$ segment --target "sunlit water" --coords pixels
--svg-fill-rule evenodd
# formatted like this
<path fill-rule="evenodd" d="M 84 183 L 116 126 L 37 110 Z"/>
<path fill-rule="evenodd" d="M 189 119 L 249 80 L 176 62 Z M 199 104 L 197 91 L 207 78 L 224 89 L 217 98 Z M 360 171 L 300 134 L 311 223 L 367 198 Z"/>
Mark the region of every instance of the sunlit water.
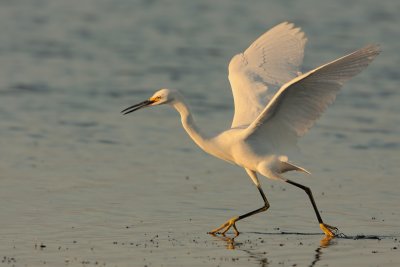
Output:
<path fill-rule="evenodd" d="M 1 0 L 0 6 L 0 258 L 3 264 L 22 266 L 98 265 L 115 266 L 393 266 L 400 264 L 399 182 L 400 134 L 399 52 L 400 1 L 332 1 L 328 3 L 312 1 L 225 1 L 104 1 Z M 197 121 L 208 132 L 215 133 L 228 127 L 232 116 L 232 99 L 226 74 L 229 59 L 267 29 L 284 20 L 290 20 L 303 28 L 309 38 L 305 59 L 306 69 L 319 65 L 369 43 L 381 43 L 383 52 L 367 70 L 347 84 L 335 103 L 301 142 L 303 156 L 291 160 L 311 170 L 313 176 L 291 175 L 292 179 L 311 187 L 324 220 L 329 224 L 337 226 L 347 237 L 324 241 L 307 196 L 301 190 L 279 182 L 261 179 L 271 206 L 269 211 L 237 223 L 242 234 L 234 240 L 212 237 L 205 233 L 231 217 L 258 208 L 263 201 L 243 170 L 208 156 L 197 148 L 182 129 L 176 112 L 166 107 L 145 110 L 123 117 L 119 111 L 150 96 L 154 90 L 164 87 L 180 89 L 191 105 Z"/>

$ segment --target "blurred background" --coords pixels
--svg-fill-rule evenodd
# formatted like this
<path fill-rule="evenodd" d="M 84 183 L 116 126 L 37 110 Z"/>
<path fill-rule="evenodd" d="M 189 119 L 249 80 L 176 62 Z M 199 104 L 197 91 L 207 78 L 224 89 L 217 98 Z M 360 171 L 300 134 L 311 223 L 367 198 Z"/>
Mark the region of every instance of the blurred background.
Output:
<path fill-rule="evenodd" d="M 290 21 L 301 27 L 308 37 L 304 61 L 305 71 L 344 55 L 369 43 L 379 43 L 384 51 L 363 73 L 346 84 L 335 103 L 301 142 L 303 157 L 291 160 L 310 170 L 313 176 L 292 175 L 293 179 L 311 187 L 324 220 L 350 235 L 379 235 L 383 241 L 370 240 L 359 243 L 339 239 L 318 254 L 318 260 L 325 264 L 394 265 L 400 261 L 396 253 L 399 224 L 400 95 L 398 86 L 400 78 L 399 71 L 400 2 L 394 0 L 334 1 L 283 1 L 85 0 L 0 0 L 0 237 L 0 256 L 7 262 L 31 266 L 44 264 L 111 264 L 129 267 L 134 259 L 140 265 L 153 266 L 218 265 L 281 263 L 307 265 L 315 261 L 321 235 L 308 198 L 302 191 L 275 181 L 261 180 L 271 205 L 269 212 L 239 223 L 239 229 L 243 231 L 235 251 L 225 251 L 225 243 L 204 234 L 230 217 L 258 208 L 261 203 L 257 192 L 243 170 L 210 157 L 196 147 L 181 128 L 178 113 L 167 107 L 146 110 L 124 117 L 119 112 L 128 106 L 144 100 L 161 87 L 179 89 L 186 96 L 199 125 L 205 132 L 216 133 L 229 127 L 233 112 L 233 102 L 227 75 L 227 65 L 232 56 L 242 51 L 261 34 L 281 21 Z M 280 231 L 310 233 L 305 236 L 279 236 Z"/>

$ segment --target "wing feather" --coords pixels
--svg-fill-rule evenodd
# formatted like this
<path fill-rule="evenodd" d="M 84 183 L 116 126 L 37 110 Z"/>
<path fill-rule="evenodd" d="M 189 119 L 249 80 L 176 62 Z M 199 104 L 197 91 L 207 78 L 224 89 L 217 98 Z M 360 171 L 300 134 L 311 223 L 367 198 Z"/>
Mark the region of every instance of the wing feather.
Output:
<path fill-rule="evenodd" d="M 251 124 L 246 131 L 247 139 L 251 141 L 263 139 L 273 143 L 270 148 L 277 149 L 292 145 L 312 127 L 315 122 L 326 109 L 334 100 L 343 83 L 359 73 L 368 66 L 371 61 L 381 52 L 377 45 L 369 45 L 365 47 L 329 63 L 319 67 L 302 75 L 283 85 L 261 113 Z"/>
<path fill-rule="evenodd" d="M 229 79 L 232 89 L 235 106 L 235 112 L 231 128 L 248 126 L 261 112 L 280 86 L 286 82 L 296 77 L 299 73 L 299 68 L 302 62 L 306 40 L 304 33 L 299 28 L 295 28 L 293 23 L 283 22 L 266 32 L 255 41 L 242 53 L 235 55 L 230 62 L 229 67 Z M 275 87 L 275 91 L 271 90 Z"/>

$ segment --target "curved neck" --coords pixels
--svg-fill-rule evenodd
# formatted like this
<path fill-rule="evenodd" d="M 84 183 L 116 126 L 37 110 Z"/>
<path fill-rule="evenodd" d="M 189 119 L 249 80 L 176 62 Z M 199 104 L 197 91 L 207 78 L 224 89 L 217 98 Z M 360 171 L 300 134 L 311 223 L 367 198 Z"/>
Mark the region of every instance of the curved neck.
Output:
<path fill-rule="evenodd" d="M 206 149 L 206 146 L 209 141 L 209 140 L 198 128 L 195 123 L 192 115 L 188 107 L 181 96 L 180 97 L 174 100 L 171 104 L 180 114 L 183 127 L 194 142 L 204 150 Z"/>

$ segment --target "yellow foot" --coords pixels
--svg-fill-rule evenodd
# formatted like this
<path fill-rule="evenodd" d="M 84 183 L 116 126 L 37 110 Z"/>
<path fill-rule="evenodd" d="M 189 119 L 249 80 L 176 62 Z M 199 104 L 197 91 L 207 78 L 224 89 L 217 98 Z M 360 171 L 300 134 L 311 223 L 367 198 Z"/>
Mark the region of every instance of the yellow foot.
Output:
<path fill-rule="evenodd" d="M 338 232 L 338 228 L 328 225 L 324 223 L 320 223 L 319 225 L 321 229 L 325 234 L 326 235 L 332 237 L 336 236 L 337 232 Z"/>
<path fill-rule="evenodd" d="M 240 217 L 233 217 L 219 227 L 207 233 L 214 235 L 216 234 L 220 234 L 225 235 L 226 232 L 232 227 L 233 227 L 235 233 L 235 237 L 239 235 L 239 233 L 236 227 L 235 223 L 238 219 Z M 223 230 L 222 231 L 222 232 L 219 231 Z"/>

